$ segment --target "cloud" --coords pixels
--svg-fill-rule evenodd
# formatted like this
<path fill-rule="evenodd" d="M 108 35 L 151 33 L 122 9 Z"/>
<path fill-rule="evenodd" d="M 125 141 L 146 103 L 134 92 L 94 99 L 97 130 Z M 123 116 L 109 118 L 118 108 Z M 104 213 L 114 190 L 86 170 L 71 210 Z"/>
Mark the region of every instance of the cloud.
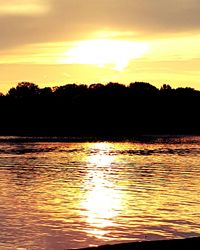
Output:
<path fill-rule="evenodd" d="M 47 11 L 47 10 L 46 0 L 28 0 L 30 1 L 24 0 L 11 0 L 7 1 L 3 0 L 0 0 L 1 7 L 0 8 L 0 14 L 3 15 L 15 15 L 17 14 L 22 15 L 26 15 L 39 14 Z"/>
<path fill-rule="evenodd" d="M 146 34 L 162 33 L 175 32 L 183 32 L 200 28 L 200 18 L 199 20 L 200 2 L 197 0 L 135 0 L 81 0 L 76 1 L 72 0 L 52 0 L 51 2 L 54 7 L 55 13 L 59 14 L 61 18 L 71 24 L 75 23 L 79 25 L 94 28 L 108 27 L 116 29 L 131 30 Z"/>
<path fill-rule="evenodd" d="M 135 39 L 159 36 L 167 36 L 185 33 L 199 32 L 200 28 L 200 20 L 199 16 L 200 10 L 200 1 L 198 0 L 115 0 L 32 0 L 28 1 L 22 0 L 0 0 L 1 6 L 4 6 L 4 11 L 0 10 L 0 28 L 1 32 L 0 49 L 8 48 L 26 44 L 53 41 L 66 41 L 83 39 L 88 38 L 92 34 L 101 30 L 127 32 L 132 32 Z M 30 12 L 30 6 L 35 6 L 34 11 Z"/>

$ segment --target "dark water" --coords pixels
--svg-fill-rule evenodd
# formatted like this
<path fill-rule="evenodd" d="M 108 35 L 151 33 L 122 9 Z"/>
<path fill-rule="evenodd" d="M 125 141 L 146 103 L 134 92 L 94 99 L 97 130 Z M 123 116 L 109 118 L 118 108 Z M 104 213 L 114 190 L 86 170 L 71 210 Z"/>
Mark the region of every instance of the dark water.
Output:
<path fill-rule="evenodd" d="M 15 137 L 0 137 L 0 250 L 15 249 L 40 250 L 44 249 L 55 250 L 84 247 L 91 245 L 96 245 L 141 240 L 148 240 L 168 238 L 178 238 L 194 236 L 200 236 L 200 137 L 175 137 L 152 138 L 148 140 L 128 142 L 75 142 L 71 143 L 62 141 L 37 139 L 31 140 L 24 137 L 22 141 Z"/>

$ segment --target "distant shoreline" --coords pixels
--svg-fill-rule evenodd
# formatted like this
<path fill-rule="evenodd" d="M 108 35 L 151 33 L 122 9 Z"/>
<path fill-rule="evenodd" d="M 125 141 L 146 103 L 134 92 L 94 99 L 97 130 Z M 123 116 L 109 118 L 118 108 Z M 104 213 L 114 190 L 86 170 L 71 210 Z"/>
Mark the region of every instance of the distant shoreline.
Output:
<path fill-rule="evenodd" d="M 182 135 L 168 134 L 149 134 L 151 135 L 120 136 L 50 136 L 52 135 L 46 136 L 22 135 L 0 135 L 0 142 L 70 142 L 107 142 L 138 142 L 136 141 L 143 142 L 154 142 L 159 139 L 176 138 L 192 137 L 196 137 L 200 136 L 200 134 L 186 134 Z"/>
<path fill-rule="evenodd" d="M 168 85 L 165 84 L 159 89 L 148 83 L 136 82 L 126 86 L 116 83 L 110 83 L 106 85 L 99 84 L 95 84 L 88 86 L 83 85 L 69 84 L 51 89 L 47 88 L 40 89 L 36 84 L 24 82 L 18 84 L 16 88 L 12 88 L 6 96 L 0 95 L 0 105 L 1 109 L 0 118 L 0 135 L 38 136 L 49 136 L 83 138 L 107 138 L 113 140 L 113 138 L 123 138 L 128 139 L 144 135 L 183 135 L 200 134 L 199 105 L 200 107 L 200 91 L 189 88 L 181 88 L 173 89 Z"/>

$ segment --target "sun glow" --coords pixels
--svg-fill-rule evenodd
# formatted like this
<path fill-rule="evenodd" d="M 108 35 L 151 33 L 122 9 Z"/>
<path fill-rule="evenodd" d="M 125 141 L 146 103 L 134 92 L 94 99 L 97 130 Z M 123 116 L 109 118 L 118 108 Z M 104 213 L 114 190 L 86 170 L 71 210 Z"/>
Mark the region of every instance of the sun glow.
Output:
<path fill-rule="evenodd" d="M 112 65 L 114 70 L 121 71 L 128 66 L 130 60 L 139 58 L 149 50 L 147 44 L 139 42 L 124 41 L 120 40 L 100 39 L 96 39 L 94 40 L 89 40 L 77 42 L 74 47 L 73 47 L 63 54 L 62 58 L 60 59 L 59 63 L 66 64 L 92 64 L 97 65 L 100 67 L 104 67 L 108 65 Z"/>

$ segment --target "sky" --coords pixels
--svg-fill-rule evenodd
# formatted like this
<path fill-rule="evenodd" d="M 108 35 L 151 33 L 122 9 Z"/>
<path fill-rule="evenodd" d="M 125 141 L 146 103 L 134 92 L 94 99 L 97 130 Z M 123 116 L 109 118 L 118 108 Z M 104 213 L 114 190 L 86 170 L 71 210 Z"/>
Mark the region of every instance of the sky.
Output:
<path fill-rule="evenodd" d="M 6 93 L 12 87 L 23 81 L 35 82 L 39 87 L 52 86 L 57 86 L 69 83 L 85 84 L 115 82 L 126 84 L 137 81 L 149 82 L 155 86 L 159 87 L 163 84 L 169 84 L 173 87 L 191 87 L 200 90 L 200 20 L 199 16 L 200 10 L 200 0 L 194 0 L 64 0 L 0 0 L 0 92 Z"/>

